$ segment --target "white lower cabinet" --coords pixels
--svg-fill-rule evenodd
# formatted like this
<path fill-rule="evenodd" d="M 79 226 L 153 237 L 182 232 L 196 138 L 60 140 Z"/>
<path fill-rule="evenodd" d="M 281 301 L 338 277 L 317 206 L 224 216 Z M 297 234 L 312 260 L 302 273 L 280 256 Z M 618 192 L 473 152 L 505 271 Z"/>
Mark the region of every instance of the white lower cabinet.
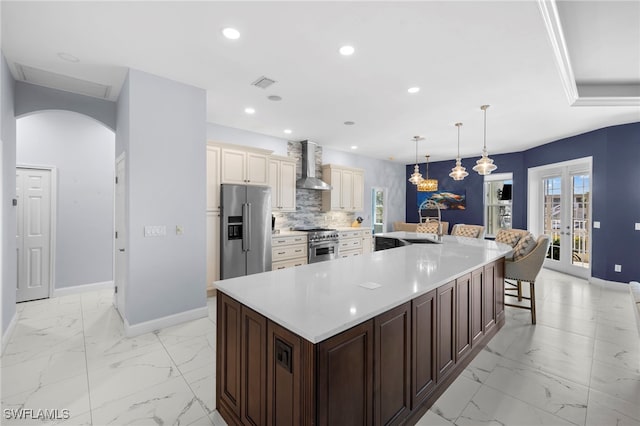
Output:
<path fill-rule="evenodd" d="M 372 242 L 372 231 L 369 229 L 360 229 L 356 230 L 345 230 L 339 231 L 339 257 L 343 258 L 356 256 L 371 252 L 372 250 L 371 246 Z"/>
<path fill-rule="evenodd" d="M 283 269 L 307 264 L 307 256 L 308 252 L 307 247 L 307 235 L 274 235 L 272 238 L 272 270 Z"/>

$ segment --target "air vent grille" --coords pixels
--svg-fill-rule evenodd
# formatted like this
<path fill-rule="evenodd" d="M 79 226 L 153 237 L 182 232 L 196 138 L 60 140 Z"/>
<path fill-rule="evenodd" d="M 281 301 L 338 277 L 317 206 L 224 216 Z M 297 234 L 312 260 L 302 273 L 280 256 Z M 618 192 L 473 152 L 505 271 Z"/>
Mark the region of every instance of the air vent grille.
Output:
<path fill-rule="evenodd" d="M 104 99 L 108 99 L 112 87 L 97 83 L 68 76 L 16 63 L 15 64 L 19 80 L 29 83 L 50 88 L 74 93 Z"/>
<path fill-rule="evenodd" d="M 262 76 L 256 80 L 252 83 L 251 84 L 257 87 L 264 89 L 268 88 L 270 86 L 276 82 L 276 81 L 267 77 L 263 76 Z"/>

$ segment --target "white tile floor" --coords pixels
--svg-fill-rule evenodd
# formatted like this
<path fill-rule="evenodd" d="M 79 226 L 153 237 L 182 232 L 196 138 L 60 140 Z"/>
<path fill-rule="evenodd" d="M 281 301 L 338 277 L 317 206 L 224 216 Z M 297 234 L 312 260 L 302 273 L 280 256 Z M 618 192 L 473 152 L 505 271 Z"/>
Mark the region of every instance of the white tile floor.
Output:
<path fill-rule="evenodd" d="M 209 317 L 130 339 L 124 338 L 121 320 L 111 305 L 112 293 L 103 291 L 20 304 L 18 325 L 0 361 L 2 400 L 2 425 L 51 424 L 56 422 L 6 420 L 3 409 L 69 409 L 72 416 L 60 425 L 220 425 L 225 423 L 214 410 L 215 300 L 209 299 Z M 531 325 L 529 311 L 507 308 L 507 323 L 421 420 L 419 425 L 633 425 L 640 426 L 640 343 L 626 285 L 595 284 L 543 269 L 536 286 L 538 305 L 538 325 Z"/>

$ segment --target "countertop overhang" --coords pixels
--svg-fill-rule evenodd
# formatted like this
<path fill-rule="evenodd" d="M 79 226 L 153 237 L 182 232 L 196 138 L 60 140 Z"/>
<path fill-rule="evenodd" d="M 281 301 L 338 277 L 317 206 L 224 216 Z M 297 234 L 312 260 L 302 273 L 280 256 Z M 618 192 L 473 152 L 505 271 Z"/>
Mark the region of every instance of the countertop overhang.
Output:
<path fill-rule="evenodd" d="M 510 246 L 493 241 L 448 236 L 443 236 L 443 244 L 416 244 L 353 257 L 328 261 L 219 281 L 214 284 L 224 293 L 312 343 L 320 342 L 461 276 L 509 254 L 512 250 Z"/>

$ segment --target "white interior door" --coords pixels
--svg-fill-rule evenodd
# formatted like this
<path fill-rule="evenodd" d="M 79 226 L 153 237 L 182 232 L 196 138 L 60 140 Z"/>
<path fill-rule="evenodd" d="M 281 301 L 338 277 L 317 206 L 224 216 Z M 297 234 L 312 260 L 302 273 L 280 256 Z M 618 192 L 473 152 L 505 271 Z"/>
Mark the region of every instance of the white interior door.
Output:
<path fill-rule="evenodd" d="M 128 259 L 126 251 L 127 247 L 127 233 L 125 217 L 126 207 L 126 184 L 125 159 L 124 155 L 117 159 L 116 168 L 115 201 L 115 226 L 114 257 L 115 305 L 121 316 L 125 319 L 125 293 L 127 273 L 127 263 Z"/>
<path fill-rule="evenodd" d="M 545 267 L 585 278 L 590 277 L 591 217 L 591 176 L 589 164 L 579 164 L 550 169 L 541 176 L 540 188 L 542 209 L 540 227 L 544 233 L 550 236 L 550 245 L 545 262 Z"/>
<path fill-rule="evenodd" d="M 51 277 L 51 171 L 43 169 L 16 168 L 17 221 L 16 243 L 17 251 L 17 290 L 16 301 L 20 302 L 50 297 Z"/>

